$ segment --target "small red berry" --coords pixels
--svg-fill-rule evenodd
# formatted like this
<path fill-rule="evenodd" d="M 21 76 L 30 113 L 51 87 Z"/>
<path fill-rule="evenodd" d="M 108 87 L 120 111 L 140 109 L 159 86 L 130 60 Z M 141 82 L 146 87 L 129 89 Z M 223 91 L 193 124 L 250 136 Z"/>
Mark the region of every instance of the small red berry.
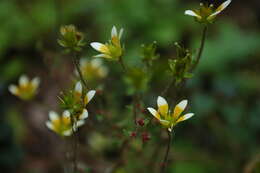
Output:
<path fill-rule="evenodd" d="M 141 119 L 137 120 L 138 125 L 143 126 L 145 125 L 144 119 Z"/>
<path fill-rule="evenodd" d="M 143 142 L 145 142 L 149 141 L 151 137 L 150 136 L 147 132 L 143 132 L 142 134 L 142 138 Z"/>
<path fill-rule="evenodd" d="M 131 132 L 130 137 L 136 137 L 137 136 L 137 132 Z"/>

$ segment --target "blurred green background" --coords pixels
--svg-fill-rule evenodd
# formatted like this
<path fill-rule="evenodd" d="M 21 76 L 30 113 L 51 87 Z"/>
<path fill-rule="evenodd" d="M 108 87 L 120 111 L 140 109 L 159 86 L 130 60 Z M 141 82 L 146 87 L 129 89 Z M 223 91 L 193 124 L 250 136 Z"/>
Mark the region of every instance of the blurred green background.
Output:
<path fill-rule="evenodd" d="M 175 56 L 174 42 L 178 41 L 190 49 L 195 53 L 199 45 L 202 27 L 189 16 L 184 16 L 184 10 L 199 7 L 199 1 L 191 0 L 182 1 L 178 0 L 0 0 L 0 7 L 0 107 L 0 172 L 17 173 L 53 173 L 63 172 L 63 166 L 64 155 L 60 146 L 64 146 L 62 139 L 51 133 L 45 126 L 49 109 L 57 110 L 58 101 L 57 96 L 59 92 L 69 87 L 73 71 L 69 56 L 62 53 L 62 49 L 58 46 L 59 26 L 67 24 L 73 24 L 85 34 L 87 44 L 83 50 L 82 57 L 90 58 L 97 53 L 89 47 L 89 43 L 93 41 L 105 42 L 109 37 L 112 26 L 123 27 L 125 31 L 122 41 L 125 45 L 126 50 L 125 61 L 130 66 L 141 67 L 140 54 L 140 45 L 157 41 L 160 58 L 156 61 L 155 72 L 143 94 L 143 107 L 155 106 L 156 98 L 167 84 L 169 77 L 167 70 L 167 59 Z M 194 112 L 196 116 L 176 128 L 173 143 L 168 172 L 177 173 L 206 173 L 233 172 L 255 173 L 260 172 L 260 45 L 260 5 L 257 0 L 243 1 L 234 0 L 231 4 L 217 19 L 216 23 L 210 26 L 205 47 L 202 58 L 193 78 L 188 81 L 184 89 L 180 91 L 178 100 L 188 98 L 190 102 L 189 111 Z M 107 113 L 97 113 L 97 106 L 92 106 L 90 110 L 90 116 L 95 117 L 82 130 L 80 165 L 85 172 L 107 172 L 106 168 L 115 162 L 119 155 L 117 148 L 121 140 L 115 136 L 109 137 L 106 133 L 114 134 L 114 129 L 108 129 L 107 124 L 118 123 L 105 121 Z M 117 173 L 148 172 L 156 172 L 163 156 L 166 139 L 164 134 L 158 135 L 161 128 L 155 123 L 147 129 L 152 137 L 143 147 L 138 138 L 130 145 L 133 146 L 127 151 L 125 164 L 117 169 Z M 105 104 L 104 109 L 111 114 L 117 115 L 122 123 L 120 118 L 130 114 L 125 106 L 131 103 L 131 90 L 123 81 L 120 67 L 114 63 L 104 62 L 109 68 L 109 75 L 103 82 L 104 86 Z M 7 90 L 9 83 L 15 83 L 21 74 L 29 74 L 29 76 L 40 76 L 42 80 L 39 96 L 32 102 L 24 102 L 12 96 Z M 172 104 L 171 97 L 175 91 L 170 91 L 166 98 Z M 224 1 L 213 1 L 218 5 Z M 143 117 L 151 117 L 147 112 Z M 132 129 L 123 125 L 118 127 Z"/>

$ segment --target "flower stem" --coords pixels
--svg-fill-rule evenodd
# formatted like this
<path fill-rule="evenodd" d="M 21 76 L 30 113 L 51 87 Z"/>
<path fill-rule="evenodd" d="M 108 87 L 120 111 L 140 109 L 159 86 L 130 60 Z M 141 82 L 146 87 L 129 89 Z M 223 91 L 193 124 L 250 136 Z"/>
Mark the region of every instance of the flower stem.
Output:
<path fill-rule="evenodd" d="M 194 70 L 196 68 L 200 61 L 204 47 L 206 38 L 207 31 L 208 27 L 206 26 L 204 26 L 202 33 L 201 41 L 199 50 L 198 54 L 196 58 L 196 61 L 192 69 Z"/>
<path fill-rule="evenodd" d="M 118 62 L 119 60 L 119 62 L 123 69 L 126 74 L 127 70 L 127 69 L 124 63 L 122 56 L 120 56 Z"/>
<path fill-rule="evenodd" d="M 87 88 L 87 85 L 86 81 L 85 81 L 83 76 L 81 70 L 80 71 L 79 59 L 76 54 L 75 52 L 74 55 L 72 59 L 74 66 L 75 66 L 78 73 L 81 81 L 85 88 Z"/>
<path fill-rule="evenodd" d="M 73 130 L 73 139 L 74 137 L 73 142 L 73 154 L 74 152 L 73 161 L 73 173 L 77 173 L 77 145 L 78 147 L 77 138 L 77 134 L 75 130 Z"/>
<path fill-rule="evenodd" d="M 172 79 L 166 86 L 162 92 L 161 95 L 162 96 L 166 95 L 168 91 L 174 83 L 175 81 L 173 77 Z"/>
<path fill-rule="evenodd" d="M 161 173 L 164 173 L 167 166 L 168 157 L 170 152 L 172 137 L 172 133 L 171 132 L 167 130 L 168 136 L 168 143 L 164 158 L 161 169 Z"/>

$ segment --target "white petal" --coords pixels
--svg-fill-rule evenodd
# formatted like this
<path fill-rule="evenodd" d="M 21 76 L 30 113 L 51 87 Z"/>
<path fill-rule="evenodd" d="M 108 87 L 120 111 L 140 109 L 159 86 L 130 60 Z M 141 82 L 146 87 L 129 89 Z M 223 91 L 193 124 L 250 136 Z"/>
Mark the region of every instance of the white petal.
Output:
<path fill-rule="evenodd" d="M 76 126 L 79 127 L 85 124 L 85 121 L 84 120 L 81 120 L 77 121 L 77 122 Z"/>
<path fill-rule="evenodd" d="M 79 119 L 83 120 L 84 119 L 88 118 L 88 111 L 85 109 L 84 108 L 80 116 L 79 115 Z"/>
<path fill-rule="evenodd" d="M 168 105 L 167 101 L 162 97 L 160 96 L 158 96 L 157 101 L 158 108 L 159 107 L 163 105 Z"/>
<path fill-rule="evenodd" d="M 115 26 L 113 26 L 111 32 L 111 37 L 117 37 L 117 30 Z"/>
<path fill-rule="evenodd" d="M 184 117 L 183 121 L 188 119 L 192 117 L 193 115 L 194 117 L 194 113 L 188 113 L 184 115 L 183 114 L 183 119 Z"/>
<path fill-rule="evenodd" d="M 149 107 L 150 108 L 147 108 L 150 113 L 154 116 L 157 117 L 158 112 L 153 108 Z"/>
<path fill-rule="evenodd" d="M 22 75 L 19 79 L 19 85 L 24 86 L 28 85 L 29 81 L 28 77 L 26 75 Z"/>
<path fill-rule="evenodd" d="M 103 44 L 98 42 L 93 42 L 89 45 L 91 45 L 91 47 L 98 51 L 101 51 L 101 48 L 105 46 L 107 46 Z"/>
<path fill-rule="evenodd" d="M 177 123 L 181 122 L 190 118 L 195 114 L 193 113 L 189 113 L 187 114 L 186 114 L 180 117 L 177 121 Z"/>
<path fill-rule="evenodd" d="M 214 13 L 213 13 L 207 18 L 209 19 L 217 15 L 225 9 L 231 2 L 231 0 L 228 0 L 226 1 L 219 6 Z"/>
<path fill-rule="evenodd" d="M 90 90 L 86 95 L 87 99 L 87 103 L 89 103 L 94 96 L 96 92 L 95 90 Z"/>
<path fill-rule="evenodd" d="M 111 56 L 104 54 L 99 54 L 92 57 L 96 58 L 113 58 Z"/>
<path fill-rule="evenodd" d="M 200 16 L 193 11 L 191 10 L 186 10 L 184 14 L 187 15 L 196 17 L 201 18 L 201 16 Z"/>
<path fill-rule="evenodd" d="M 59 117 L 57 113 L 53 111 L 50 111 L 49 114 L 49 118 L 51 121 L 55 121 L 55 120 L 59 119 Z"/>
<path fill-rule="evenodd" d="M 9 90 L 12 94 L 17 95 L 18 91 L 18 87 L 14 85 L 10 85 L 8 89 L 9 89 Z"/>
<path fill-rule="evenodd" d="M 34 77 L 36 78 L 33 78 L 31 82 L 33 87 L 35 88 L 39 88 L 38 87 L 40 83 L 40 78 L 38 77 Z"/>
<path fill-rule="evenodd" d="M 231 0 L 228 0 L 226 1 L 220 5 L 217 9 L 217 11 L 223 11 L 231 2 Z"/>
<path fill-rule="evenodd" d="M 73 131 L 71 130 L 73 129 L 69 129 L 69 130 L 64 131 L 62 135 L 67 136 L 71 136 Z"/>
<path fill-rule="evenodd" d="M 94 59 L 91 61 L 91 65 L 96 68 L 100 67 L 102 64 L 102 60 L 100 59 Z"/>
<path fill-rule="evenodd" d="M 185 109 L 188 103 L 188 100 L 183 100 L 178 104 L 177 105 L 178 107 L 183 110 Z"/>
<path fill-rule="evenodd" d="M 62 115 L 64 117 L 70 117 L 70 112 L 67 110 L 65 110 Z"/>
<path fill-rule="evenodd" d="M 54 129 L 53 124 L 49 121 L 48 121 L 45 123 L 48 128 L 52 130 Z"/>
<path fill-rule="evenodd" d="M 119 38 L 120 40 L 123 34 L 124 29 L 122 28 L 121 27 L 119 34 Z"/>
<path fill-rule="evenodd" d="M 82 85 L 80 81 L 78 81 L 75 86 L 75 89 L 74 89 L 76 92 L 81 94 L 82 92 Z"/>
<path fill-rule="evenodd" d="M 166 120 L 159 120 L 161 124 L 165 126 L 169 126 L 170 122 Z"/>

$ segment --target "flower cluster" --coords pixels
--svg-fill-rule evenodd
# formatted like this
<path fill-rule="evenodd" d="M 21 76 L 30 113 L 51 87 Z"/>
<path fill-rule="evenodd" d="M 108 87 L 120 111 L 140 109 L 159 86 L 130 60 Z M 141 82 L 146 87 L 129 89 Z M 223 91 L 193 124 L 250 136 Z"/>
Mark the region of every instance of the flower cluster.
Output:
<path fill-rule="evenodd" d="M 121 38 L 123 33 L 123 29 L 120 29 L 119 33 L 118 33 L 116 28 L 114 25 L 111 32 L 111 40 L 109 40 L 109 43 L 104 44 L 97 42 L 93 42 L 90 44 L 92 48 L 93 48 L 99 52 L 102 53 L 95 56 L 93 57 L 101 57 L 106 58 L 112 60 L 119 60 L 123 54 L 123 49 L 121 43 Z"/>
<path fill-rule="evenodd" d="M 25 100 L 29 100 L 33 98 L 36 94 L 40 83 L 40 78 L 38 77 L 33 78 L 30 82 L 29 78 L 25 75 L 23 75 L 19 78 L 18 85 L 11 84 L 9 87 L 9 91 L 14 95 L 20 98 L 21 99 Z"/>
<path fill-rule="evenodd" d="M 213 4 L 209 5 L 200 4 L 200 8 L 195 10 L 187 10 L 185 11 L 185 15 L 193 16 L 198 22 L 206 24 L 211 23 L 213 23 L 217 15 L 223 11 L 231 2 L 231 0 L 228 0 L 223 3 L 217 8 L 216 7 L 215 9 Z"/>
<path fill-rule="evenodd" d="M 149 107 L 148 110 L 162 125 L 162 126 L 166 128 L 171 132 L 173 128 L 174 127 L 180 122 L 186 120 L 190 118 L 195 114 L 192 113 L 188 113 L 182 116 L 181 115 L 185 108 L 186 108 L 188 101 L 186 100 L 181 101 L 180 103 L 176 105 L 173 111 L 169 111 L 168 103 L 167 102 L 163 97 L 159 96 L 157 100 L 158 110 L 156 110 L 153 108 Z"/>
<path fill-rule="evenodd" d="M 54 115 L 52 111 L 50 112 L 49 117 L 51 121 L 46 122 L 47 127 L 55 132 L 60 135 L 65 136 L 69 136 L 72 134 L 67 132 L 72 130 L 76 131 L 78 127 L 82 126 L 85 122 L 84 120 L 89 117 L 88 116 L 88 112 L 86 108 L 87 104 L 91 101 L 94 96 L 96 92 L 95 90 L 90 90 L 89 92 L 85 93 L 84 94 L 81 82 L 77 82 L 75 85 L 74 90 L 70 92 L 62 98 L 60 98 L 62 103 L 61 106 L 65 111 L 63 113 L 60 117 L 56 116 L 52 116 Z M 55 119 L 52 118 L 54 117 L 59 117 Z"/>

